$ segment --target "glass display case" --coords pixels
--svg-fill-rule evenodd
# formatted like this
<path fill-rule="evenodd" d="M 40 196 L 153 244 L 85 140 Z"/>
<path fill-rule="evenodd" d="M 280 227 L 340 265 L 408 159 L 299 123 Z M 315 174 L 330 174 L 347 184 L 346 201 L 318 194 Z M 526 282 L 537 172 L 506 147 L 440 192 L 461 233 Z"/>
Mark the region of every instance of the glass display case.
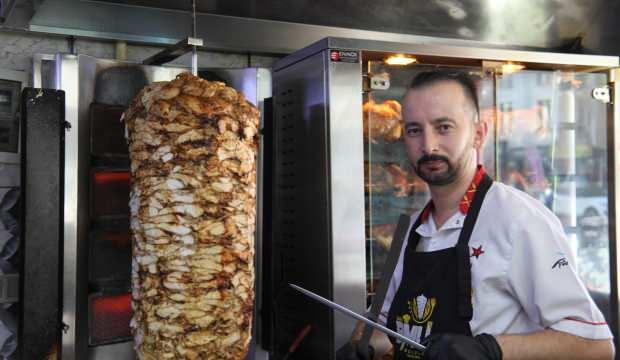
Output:
<path fill-rule="evenodd" d="M 527 193 L 542 202 L 557 215 L 563 225 L 573 252 L 576 256 L 576 270 L 606 317 L 610 319 L 610 290 L 609 203 L 607 122 L 608 106 L 592 96 L 594 90 L 605 88 L 609 80 L 606 73 L 562 71 L 530 71 L 526 70 L 498 78 L 496 82 L 496 94 L 498 114 L 494 144 L 496 156 L 496 178 Z"/>
<path fill-rule="evenodd" d="M 592 96 L 593 89 L 607 86 L 608 78 L 604 73 L 579 72 L 555 70 L 525 70 L 503 73 L 496 68 L 443 66 L 444 69 L 467 72 L 477 80 L 482 121 L 489 123 L 489 135 L 480 161 L 494 179 L 514 187 L 541 201 L 561 219 L 575 257 L 577 271 L 605 314 L 609 317 L 610 276 L 609 249 L 607 147 L 607 105 Z M 388 79 L 389 86 L 364 92 L 363 96 L 366 239 L 367 292 L 370 302 L 387 256 L 394 231 L 400 214 L 411 214 L 421 209 L 429 199 L 428 188 L 415 174 L 407 158 L 402 139 L 400 101 L 413 77 L 420 72 L 441 66 L 415 63 L 407 66 L 390 66 L 379 60 L 369 60 L 367 64 L 369 77 Z"/>
<path fill-rule="evenodd" d="M 265 282 L 271 290 L 263 302 L 276 304 L 266 311 L 271 319 L 268 348 L 275 354 L 283 354 L 302 328 L 310 325 L 313 330 L 300 347 L 300 359 L 333 359 L 337 348 L 349 340 L 355 321 L 288 290 L 288 283 L 295 283 L 361 313 L 366 312 L 377 292 L 398 219 L 401 214 L 412 215 L 429 201 L 428 187 L 414 173 L 404 148 L 401 106 L 400 101 L 413 77 L 423 71 L 437 67 L 472 74 L 478 87 L 480 116 L 488 125 L 488 137 L 478 159 L 492 178 L 521 190 L 545 204 L 561 221 L 576 259 L 574 266 L 616 333 L 617 328 L 618 298 L 615 239 L 619 232 L 611 225 L 616 218 L 618 186 L 615 175 L 620 169 L 614 153 L 619 151 L 617 122 L 620 117 L 619 104 L 611 102 L 617 77 L 618 57 L 613 57 L 454 46 L 435 38 L 415 44 L 338 38 L 326 38 L 279 61 L 274 65 L 272 206 Z"/>

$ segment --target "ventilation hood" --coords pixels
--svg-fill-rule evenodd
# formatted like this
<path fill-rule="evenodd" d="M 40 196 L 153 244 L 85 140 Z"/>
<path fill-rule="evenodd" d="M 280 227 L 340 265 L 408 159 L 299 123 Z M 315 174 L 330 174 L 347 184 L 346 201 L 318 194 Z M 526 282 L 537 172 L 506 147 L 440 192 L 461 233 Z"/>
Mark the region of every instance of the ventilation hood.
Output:
<path fill-rule="evenodd" d="M 340 0 L 197 0 L 198 37 L 205 39 L 205 48 L 244 52 L 289 53 L 327 36 L 403 42 L 437 41 L 462 45 L 540 48 L 549 50 L 614 55 L 620 53 L 620 36 L 615 28 L 615 18 L 620 12 L 620 1 L 586 0 L 542 0 L 520 1 L 498 0 Z M 28 25 L 31 31 L 158 44 L 172 44 L 190 34 L 191 19 L 189 13 L 191 1 L 155 0 L 116 0 L 94 1 L 68 0 L 47 0 L 38 6 Z"/>

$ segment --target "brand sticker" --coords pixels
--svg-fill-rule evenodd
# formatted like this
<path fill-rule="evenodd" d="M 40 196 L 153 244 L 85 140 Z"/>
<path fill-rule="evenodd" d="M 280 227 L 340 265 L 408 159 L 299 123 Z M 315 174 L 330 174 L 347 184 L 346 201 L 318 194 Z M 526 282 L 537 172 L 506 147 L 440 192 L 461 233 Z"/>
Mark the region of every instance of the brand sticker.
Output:
<path fill-rule="evenodd" d="M 359 60 L 359 55 L 358 51 L 354 50 L 344 50 L 332 49 L 334 50 L 330 50 L 330 60 L 334 62 L 342 62 L 357 63 Z"/>

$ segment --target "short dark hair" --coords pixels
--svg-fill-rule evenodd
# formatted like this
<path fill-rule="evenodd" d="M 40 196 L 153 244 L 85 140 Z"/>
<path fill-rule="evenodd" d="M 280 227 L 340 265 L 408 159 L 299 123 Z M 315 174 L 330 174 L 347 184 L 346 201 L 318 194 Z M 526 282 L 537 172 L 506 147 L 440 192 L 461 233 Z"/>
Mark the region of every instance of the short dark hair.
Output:
<path fill-rule="evenodd" d="M 457 82 L 463 89 L 466 95 L 473 104 L 476 111 L 476 115 L 479 117 L 480 113 L 477 88 L 474 78 L 465 71 L 441 69 L 434 69 L 436 70 L 425 71 L 417 74 L 410 83 L 409 89 L 417 89 L 443 81 L 450 81 Z"/>

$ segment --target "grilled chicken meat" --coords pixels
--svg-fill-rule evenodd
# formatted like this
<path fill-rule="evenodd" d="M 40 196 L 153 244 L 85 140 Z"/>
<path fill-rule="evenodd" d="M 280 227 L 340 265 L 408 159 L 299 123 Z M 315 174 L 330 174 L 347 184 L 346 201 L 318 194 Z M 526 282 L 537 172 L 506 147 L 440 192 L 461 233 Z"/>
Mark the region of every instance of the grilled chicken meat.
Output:
<path fill-rule="evenodd" d="M 364 138 L 374 140 L 382 139 L 388 141 L 395 141 L 401 138 L 402 134 L 402 124 L 401 107 L 400 103 L 394 100 L 387 100 L 382 103 L 376 103 L 371 100 L 363 104 Z"/>
<path fill-rule="evenodd" d="M 384 224 L 380 225 L 375 225 L 371 227 L 371 236 L 387 251 L 389 251 L 393 237 L 394 232 L 396 228 L 396 224 Z"/>
<path fill-rule="evenodd" d="M 254 236 L 256 212 L 256 173 L 257 131 L 260 113 L 240 93 L 220 82 L 208 82 L 184 72 L 173 81 L 153 83 L 140 92 L 123 115 L 130 155 L 132 183 L 130 203 L 133 250 L 132 275 L 132 304 L 134 312 L 131 324 L 138 358 L 148 360 L 177 359 L 245 359 L 250 341 L 254 294 Z"/>
<path fill-rule="evenodd" d="M 365 167 L 367 183 L 366 186 L 366 191 L 371 191 L 379 193 L 383 193 L 392 192 L 395 197 L 406 197 L 410 195 L 413 190 L 418 188 L 420 184 L 415 175 L 404 170 L 396 164 L 388 164 L 370 163 L 365 162 Z"/>

